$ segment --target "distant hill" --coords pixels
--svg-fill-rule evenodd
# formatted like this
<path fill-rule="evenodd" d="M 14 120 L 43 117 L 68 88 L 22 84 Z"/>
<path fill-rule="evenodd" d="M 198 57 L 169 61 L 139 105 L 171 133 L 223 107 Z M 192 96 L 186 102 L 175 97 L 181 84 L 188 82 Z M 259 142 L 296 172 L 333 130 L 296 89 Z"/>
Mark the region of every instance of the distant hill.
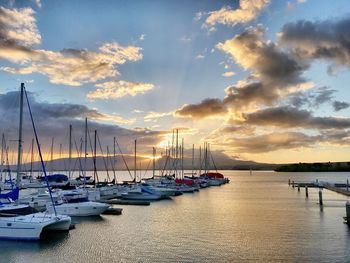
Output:
<path fill-rule="evenodd" d="M 282 172 L 349 172 L 350 170 L 350 162 L 335 162 L 321 163 L 317 162 L 319 163 L 296 163 L 292 164 L 282 165 L 276 168 L 275 171 Z"/>
<path fill-rule="evenodd" d="M 215 162 L 215 166 L 211 160 L 209 166 L 213 171 L 216 167 L 219 170 L 273 170 L 281 165 L 263 163 L 259 163 L 251 161 L 245 161 L 226 158 L 218 158 Z M 111 157 L 108 161 L 106 157 L 98 156 L 96 159 L 96 164 L 97 170 L 106 170 L 104 169 L 112 170 L 112 161 L 115 170 L 127 170 L 126 164 L 130 170 L 134 170 L 134 157 L 130 155 L 124 155 L 124 160 L 119 154 L 115 159 L 114 163 Z M 63 158 L 45 162 L 47 171 L 55 170 L 56 171 L 68 170 L 68 158 Z M 145 170 L 148 169 L 152 169 L 152 162 L 149 158 L 138 156 L 137 159 L 137 168 Z M 85 168 L 85 162 L 84 158 L 71 158 L 71 170 L 77 171 Z M 162 157 L 156 161 L 156 169 L 164 169 L 166 163 L 168 168 L 173 165 L 173 160 L 171 159 L 166 160 L 166 157 Z M 94 166 L 92 157 L 88 157 L 86 160 L 86 170 L 93 170 Z M 192 169 L 192 159 L 188 158 L 184 160 L 184 169 L 188 170 Z M 33 170 L 41 170 L 41 166 L 40 162 L 33 162 Z M 30 163 L 23 164 L 23 170 L 30 170 Z M 195 169 L 199 169 L 198 159 L 194 164 Z M 181 160 L 178 160 L 177 168 L 181 169 Z M 12 165 L 11 170 L 16 171 L 16 165 Z"/>

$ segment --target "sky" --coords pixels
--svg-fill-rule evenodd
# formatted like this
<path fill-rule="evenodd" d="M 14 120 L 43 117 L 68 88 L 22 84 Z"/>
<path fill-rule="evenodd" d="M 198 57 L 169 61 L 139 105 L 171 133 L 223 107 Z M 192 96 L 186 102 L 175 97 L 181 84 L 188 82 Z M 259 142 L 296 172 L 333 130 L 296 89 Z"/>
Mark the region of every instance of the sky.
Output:
<path fill-rule="evenodd" d="M 53 136 L 56 156 L 61 143 L 63 154 L 67 153 L 68 126 L 72 124 L 78 149 L 82 137 L 85 117 L 89 119 L 89 131 L 98 130 L 104 147 L 111 144 L 115 135 L 125 153 L 132 152 L 134 139 L 138 140 L 140 153 L 150 155 L 154 146 L 160 154 L 172 142 L 172 129 L 178 129 L 188 154 L 194 143 L 196 148 L 208 141 L 217 157 L 227 160 L 248 160 L 271 163 L 348 161 L 350 153 L 350 92 L 348 86 L 350 82 L 350 3 L 346 0 L 329 1 L 325 0 L 243 0 L 239 1 L 185 0 L 94 1 L 62 0 L 58 1 L 36 0 L 0 0 L 0 112 L 3 117 L 1 128 L 11 149 L 15 149 L 18 120 L 19 87 L 22 81 L 26 84 L 42 143 L 48 153 Z M 24 151 L 28 150 L 32 134 L 26 110 Z"/>

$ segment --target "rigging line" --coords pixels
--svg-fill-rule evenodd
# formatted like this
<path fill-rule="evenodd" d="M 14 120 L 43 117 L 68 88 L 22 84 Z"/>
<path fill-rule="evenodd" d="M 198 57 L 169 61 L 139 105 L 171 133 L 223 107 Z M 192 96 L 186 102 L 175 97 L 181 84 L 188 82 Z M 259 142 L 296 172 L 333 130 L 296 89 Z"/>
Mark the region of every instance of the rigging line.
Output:
<path fill-rule="evenodd" d="M 118 183 L 116 181 L 116 176 L 114 162 L 113 162 L 111 157 L 110 159 L 109 153 L 110 155 L 108 144 L 107 146 L 107 162 L 109 159 L 109 161 L 111 165 L 114 177 L 113 180 L 114 180 L 114 184 Z"/>
<path fill-rule="evenodd" d="M 6 164 L 8 172 L 9 180 L 10 178 L 11 186 L 11 187 L 13 191 L 13 186 L 12 182 L 11 171 L 8 154 L 9 148 L 9 146 L 7 146 L 5 138 L 5 135 L 3 134 L 4 147 L 6 159 Z"/>
<path fill-rule="evenodd" d="M 91 151 L 93 154 L 92 153 L 93 158 L 94 172 L 94 173 L 96 176 L 97 182 L 99 182 L 99 179 L 97 171 L 97 159 L 94 154 L 94 150 L 92 145 L 92 141 L 90 136 L 90 132 L 88 128 L 87 132 L 89 141 L 89 143 Z"/>
<path fill-rule="evenodd" d="M 217 167 L 214 160 L 213 156 L 211 152 L 209 152 L 210 155 L 215 169 L 216 171 L 217 172 L 218 172 Z"/>
<path fill-rule="evenodd" d="M 149 165 L 150 167 L 151 160 L 149 160 L 149 162 L 145 171 L 143 178 L 145 178 L 146 175 L 148 171 Z"/>
<path fill-rule="evenodd" d="M 133 178 L 133 177 L 129 168 L 122 152 L 118 142 L 116 138 L 116 144 L 121 155 L 123 161 L 126 167 L 131 178 L 132 180 Z"/>
<path fill-rule="evenodd" d="M 27 171 L 27 164 L 28 156 L 30 156 L 31 149 L 31 145 L 29 145 L 28 152 L 25 157 L 23 161 L 24 170 Z"/>
<path fill-rule="evenodd" d="M 31 108 L 29 102 L 28 96 L 26 90 L 23 85 L 23 87 L 24 91 L 28 107 L 33 128 L 39 154 L 41 163 L 45 178 L 46 183 L 49 193 L 52 204 L 54 211 L 56 217 L 57 215 L 57 213 L 53 198 L 52 193 L 48 180 L 46 172 L 45 163 L 44 163 L 41 151 L 41 149 L 37 133 L 35 125 L 32 114 Z"/>
<path fill-rule="evenodd" d="M 166 168 L 169 158 L 169 156 L 167 156 L 165 162 L 164 166 L 162 170 L 162 177 L 164 174 L 164 172 Z M 172 171 L 171 169 L 170 173 L 170 175 Z"/>
<path fill-rule="evenodd" d="M 110 180 L 109 171 L 107 165 L 104 155 L 100 140 L 98 133 L 97 134 L 97 139 L 99 146 L 102 156 L 102 157 L 106 171 L 107 175 L 107 179 L 109 183 Z"/>
<path fill-rule="evenodd" d="M 74 143 L 76 148 L 77 154 L 78 152 L 78 157 L 77 159 L 79 163 L 80 172 L 83 173 L 83 167 L 81 159 L 81 153 L 78 148 L 77 143 L 74 137 Z M 75 162 L 74 169 L 76 164 Z M 81 143 L 82 145 L 82 142 Z"/>

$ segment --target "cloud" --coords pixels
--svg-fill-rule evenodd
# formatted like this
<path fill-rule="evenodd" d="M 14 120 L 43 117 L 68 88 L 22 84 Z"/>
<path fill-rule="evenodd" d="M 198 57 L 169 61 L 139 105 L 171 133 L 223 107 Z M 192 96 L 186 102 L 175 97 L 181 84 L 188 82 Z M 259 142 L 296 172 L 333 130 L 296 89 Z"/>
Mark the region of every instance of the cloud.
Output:
<path fill-rule="evenodd" d="M 152 112 L 148 112 L 144 117 L 144 121 L 147 122 L 152 121 L 156 121 L 160 118 L 167 117 L 167 116 L 171 116 L 175 113 L 171 112 L 156 112 L 150 111 Z"/>
<path fill-rule="evenodd" d="M 260 26 L 254 28 L 250 27 L 242 33 L 222 43 L 217 44 L 217 48 L 225 53 L 237 63 L 245 69 L 253 72 L 246 80 L 240 81 L 236 84 L 225 89 L 226 96 L 223 100 L 217 99 L 207 99 L 197 104 L 184 105 L 180 109 L 176 111 L 176 116 L 183 116 L 195 118 L 201 118 L 226 113 L 230 111 L 240 113 L 262 105 L 274 105 L 282 98 L 299 91 L 312 88 L 314 84 L 305 80 L 302 75 L 309 66 L 300 63 L 289 54 L 270 41 L 265 41 L 263 38 L 265 30 Z"/>
<path fill-rule="evenodd" d="M 28 93 L 30 101 L 32 101 L 32 110 L 34 115 L 37 115 L 36 118 L 42 118 L 43 122 L 46 119 L 60 119 L 62 118 L 83 119 L 86 117 L 92 120 L 101 121 L 109 121 L 114 123 L 123 124 L 131 124 L 136 120 L 128 120 L 116 115 L 112 115 L 104 113 L 102 113 L 96 109 L 90 109 L 85 105 L 65 103 L 57 103 L 37 102 L 37 101 L 32 93 Z M 15 111 L 18 107 L 18 99 L 19 97 L 18 92 L 8 92 L 0 95 L 0 108 L 4 113 L 7 110 L 11 110 Z"/>
<path fill-rule="evenodd" d="M 239 0 L 239 6 L 237 9 L 233 9 L 230 7 L 224 7 L 219 10 L 211 12 L 209 14 L 205 21 L 205 25 L 208 27 L 211 27 L 218 23 L 226 25 L 234 25 L 238 23 L 245 23 L 254 20 L 263 9 L 269 4 L 270 0 Z M 199 20 L 202 16 L 197 13 L 196 18 Z"/>
<path fill-rule="evenodd" d="M 8 9 L 0 6 L 0 40 L 2 45 L 11 43 L 14 45 L 22 45 L 27 47 L 40 44 L 41 42 L 41 37 L 38 31 L 36 24 L 36 20 L 34 16 L 35 13 L 33 9 L 29 8 L 15 9 Z"/>
<path fill-rule="evenodd" d="M 132 141 L 137 138 L 139 142 L 140 151 L 150 151 L 151 147 L 163 140 L 168 131 L 155 131 L 148 129 L 128 129 L 121 127 L 115 124 L 125 122 L 125 118 L 120 121 L 120 116 L 111 115 L 103 113 L 95 109 L 91 109 L 84 105 L 65 103 L 53 103 L 38 101 L 33 93 L 28 93 L 31 106 L 35 122 L 37 127 L 40 140 L 44 147 L 45 151 L 49 151 L 50 140 L 53 136 L 56 142 L 60 142 L 67 146 L 68 142 L 68 128 L 71 123 L 73 125 L 74 135 L 78 143 L 83 134 L 85 117 L 87 116 L 90 133 L 97 129 L 105 150 L 106 144 L 112 144 L 115 135 L 124 151 L 132 152 Z M 0 113 L 2 117 L 3 132 L 8 140 L 15 139 L 18 129 L 18 122 L 13 120 L 18 120 L 19 96 L 19 91 L 0 94 Z M 33 134 L 26 103 L 24 109 L 24 120 L 23 129 L 25 147 L 29 146 Z M 102 123 L 106 120 L 112 124 Z"/>
<path fill-rule="evenodd" d="M 242 138 L 234 138 L 228 139 L 225 143 L 226 146 L 235 148 L 237 152 L 238 151 L 244 153 L 261 153 L 282 150 L 300 148 L 306 148 L 314 146 L 322 137 L 318 135 L 314 136 L 310 136 L 303 133 L 297 132 L 286 132 L 284 133 L 272 133 L 254 136 Z"/>
<path fill-rule="evenodd" d="M 197 59 L 203 59 L 206 57 L 204 55 L 200 54 L 199 54 L 194 58 Z"/>
<path fill-rule="evenodd" d="M 245 137 L 255 135 L 256 129 L 255 127 L 248 125 L 223 125 L 225 126 L 216 129 L 211 132 L 205 139 L 205 140 L 209 141 L 214 144 L 221 144 L 226 138 L 234 136 L 234 137 L 238 138 L 238 136 L 243 137 L 241 136 Z"/>
<path fill-rule="evenodd" d="M 296 6 L 297 5 L 305 4 L 307 1 L 308 0 L 297 0 L 297 1 L 293 3 L 294 2 L 289 2 L 288 0 L 287 5 L 287 9 L 289 10 L 293 10 Z"/>
<path fill-rule="evenodd" d="M 140 42 L 141 41 L 145 40 L 146 34 L 141 34 L 139 37 Z"/>
<path fill-rule="evenodd" d="M 87 94 L 87 98 L 91 100 L 101 99 L 106 100 L 113 99 L 117 99 L 121 98 L 125 96 L 135 96 L 139 94 L 143 94 L 150 90 L 154 89 L 154 85 L 147 83 L 139 83 L 131 82 L 120 80 L 111 81 L 100 83 L 95 85 L 98 89 L 91 91 Z"/>
<path fill-rule="evenodd" d="M 35 46 L 41 43 L 41 37 L 36 26 L 36 20 L 34 16 L 34 12 L 31 8 L 15 9 L 7 9 L 0 6 L 0 58 L 19 65 L 16 67 L 1 67 L 0 70 L 14 74 L 26 74 L 39 73 L 48 77 L 51 83 L 58 84 L 63 84 L 73 86 L 78 86 L 104 79 L 108 77 L 114 77 L 120 75 L 116 67 L 130 61 L 137 61 L 142 59 L 141 48 L 134 46 L 123 46 L 115 42 L 105 43 L 99 47 L 97 52 L 90 51 L 83 49 L 64 49 L 60 51 L 52 51 L 40 49 L 36 49 Z"/>
<path fill-rule="evenodd" d="M 334 97 L 335 90 L 325 86 L 326 87 L 320 87 L 316 89 L 312 90 L 306 90 L 294 93 L 287 97 L 287 100 L 289 104 L 294 106 L 297 107 L 301 107 L 306 106 L 312 108 L 317 108 L 326 103 L 332 103 L 332 101 Z"/>
<path fill-rule="evenodd" d="M 193 40 L 191 38 L 186 36 L 182 36 L 180 39 L 180 41 L 185 43 L 189 43 Z"/>
<path fill-rule="evenodd" d="M 226 107 L 225 107 L 220 99 L 210 99 L 208 98 L 197 104 L 188 104 L 184 105 L 179 109 L 175 111 L 175 116 L 180 117 L 190 117 L 196 119 L 204 118 L 209 116 L 216 115 L 225 114 L 227 111 Z"/>
<path fill-rule="evenodd" d="M 337 101 L 333 101 L 332 105 L 335 111 L 339 111 L 344 109 L 349 108 L 350 104 L 346 102 Z"/>
<path fill-rule="evenodd" d="M 325 130 L 315 135 L 311 135 L 300 132 L 293 132 L 289 131 L 283 132 L 272 132 L 251 136 L 237 136 L 236 131 L 231 134 L 219 133 L 213 138 L 216 145 L 231 149 L 236 152 L 245 153 L 252 153 L 254 154 L 271 152 L 280 150 L 310 148 L 315 147 L 321 144 L 325 145 L 342 146 L 348 146 L 350 133 L 349 130 Z"/>
<path fill-rule="evenodd" d="M 231 71 L 227 71 L 229 72 L 224 72 L 222 75 L 222 76 L 227 77 L 231 77 L 235 75 L 235 72 Z"/>
<path fill-rule="evenodd" d="M 202 19 L 202 17 L 206 14 L 203 12 L 197 12 L 195 15 L 194 21 L 196 21 L 196 22 Z"/>
<path fill-rule="evenodd" d="M 86 83 L 95 82 L 104 78 L 118 76 L 119 74 L 115 66 L 123 64 L 127 61 L 136 61 L 142 59 L 141 48 L 133 46 L 128 46 L 124 47 L 115 42 L 110 43 L 106 43 L 99 47 L 99 52 L 93 52 L 85 50 L 69 49 L 65 49 L 58 52 L 42 50 L 32 50 L 24 54 L 29 56 L 24 58 L 20 58 L 22 63 L 28 66 L 16 68 L 6 67 L 0 67 L 3 71 L 15 74 L 24 74 L 39 73 L 48 76 L 51 82 L 55 84 L 63 84 L 73 86 L 79 86 Z M 0 58 L 3 53 L 0 46 Z M 9 50 L 12 52 L 19 52 L 16 50 Z M 2 56 L 2 58 L 8 58 L 3 56 Z"/>
<path fill-rule="evenodd" d="M 282 30 L 279 34 L 279 41 L 287 46 L 294 48 L 294 52 L 301 58 L 306 59 L 324 59 L 328 61 L 331 61 L 336 64 L 350 67 L 350 57 L 349 44 L 350 32 L 348 29 L 350 25 L 350 17 L 348 16 L 339 20 L 332 19 L 312 22 L 304 20 L 300 20 L 296 22 L 288 23 L 283 26 Z"/>
<path fill-rule="evenodd" d="M 350 118 L 324 117 L 316 117 L 312 115 L 310 111 L 304 110 L 300 110 L 296 108 L 287 106 L 278 106 L 280 107 L 268 108 L 264 109 L 248 114 L 244 114 L 244 122 L 245 124 L 261 126 L 274 126 L 284 128 L 298 128 L 321 129 L 345 129 L 350 128 Z"/>
<path fill-rule="evenodd" d="M 307 69 L 307 65 L 302 65 L 290 55 L 281 49 L 273 42 L 263 40 L 263 38 L 265 31 L 261 25 L 255 28 L 250 27 L 247 30 L 231 39 L 221 43 L 217 44 L 217 48 L 231 57 L 234 61 L 245 69 L 249 69 L 253 72 L 253 76 L 266 83 L 273 85 L 281 85 L 285 83 L 286 86 L 303 82 L 304 80 L 300 75 Z"/>

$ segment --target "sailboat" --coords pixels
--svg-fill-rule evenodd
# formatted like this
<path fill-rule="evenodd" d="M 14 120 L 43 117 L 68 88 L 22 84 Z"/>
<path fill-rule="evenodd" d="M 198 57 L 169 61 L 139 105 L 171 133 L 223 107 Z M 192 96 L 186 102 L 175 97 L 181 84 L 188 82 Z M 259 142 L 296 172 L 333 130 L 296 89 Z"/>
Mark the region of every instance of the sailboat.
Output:
<path fill-rule="evenodd" d="M 84 217 L 89 216 L 99 216 L 109 208 L 108 204 L 90 201 L 88 199 L 88 194 L 86 189 L 74 189 L 72 190 L 62 190 L 55 193 L 59 200 L 58 202 L 49 202 L 51 197 L 49 194 L 46 194 L 47 202 L 46 208 L 47 212 L 52 213 L 55 211 L 60 214 L 64 215 Z M 32 197 L 33 202 L 41 200 L 46 197 L 44 195 L 39 193 L 38 195 Z"/>
<path fill-rule="evenodd" d="M 9 195 L 7 199 L 11 202 L 5 204 L 0 202 L 0 239 L 21 240 L 39 240 L 42 232 L 52 230 L 59 230 L 66 231 L 70 229 L 71 221 L 70 216 L 60 215 L 54 210 L 55 214 L 45 213 L 38 213 L 27 205 L 18 205 L 18 195 L 13 198 L 17 198 L 16 204 L 12 201 Z M 45 166 L 42 159 L 41 151 L 28 99 L 23 82 L 21 86 L 19 131 L 18 150 L 17 173 L 16 189 L 12 190 L 12 194 L 19 190 L 20 183 L 21 163 L 22 137 L 23 109 L 23 99 L 25 94 L 34 131 L 44 173 L 46 175 Z M 51 195 L 51 193 L 49 186 L 48 189 Z M 2 196 L 4 199 L 6 196 Z"/>
<path fill-rule="evenodd" d="M 226 178 L 224 178 L 224 175 L 218 172 L 212 156 L 210 152 L 209 143 L 204 143 L 204 173 L 199 176 L 202 178 L 204 178 L 208 180 L 209 187 L 210 186 L 219 186 L 223 184 L 227 183 L 230 181 Z M 216 172 L 210 172 L 209 168 L 210 158 L 212 159 Z"/>
<path fill-rule="evenodd" d="M 121 194 L 121 198 L 127 200 L 142 200 L 153 201 L 162 199 L 164 197 L 160 194 L 155 192 L 148 189 L 144 187 L 140 187 L 136 185 L 134 185 L 133 189 Z M 137 140 L 135 140 L 134 143 L 134 181 L 136 184 L 136 179 L 137 175 L 136 171 L 137 167 Z"/>

